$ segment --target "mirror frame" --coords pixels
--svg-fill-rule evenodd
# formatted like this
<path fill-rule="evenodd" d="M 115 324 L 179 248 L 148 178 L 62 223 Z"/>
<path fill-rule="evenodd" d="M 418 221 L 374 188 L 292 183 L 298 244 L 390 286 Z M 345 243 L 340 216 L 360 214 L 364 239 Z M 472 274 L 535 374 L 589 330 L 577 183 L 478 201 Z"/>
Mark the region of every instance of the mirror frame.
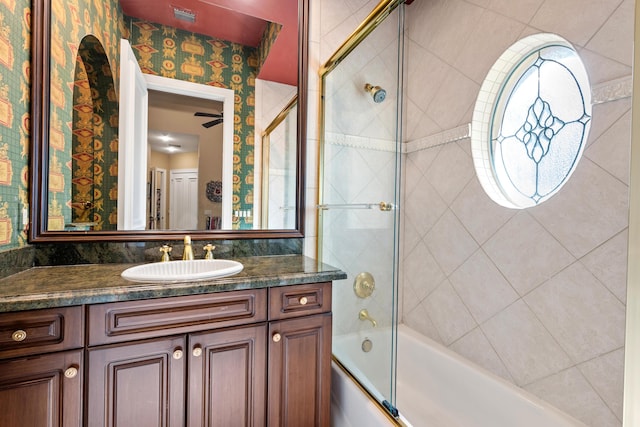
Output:
<path fill-rule="evenodd" d="M 31 66 L 30 153 L 29 184 L 30 188 L 29 231 L 29 243 L 70 242 L 145 241 L 157 241 L 180 240 L 186 233 L 196 240 L 304 238 L 306 135 L 307 119 L 308 55 L 309 31 L 309 0 L 298 0 L 298 104 L 297 127 L 296 225 L 295 229 L 277 230 L 253 229 L 241 230 L 133 230 L 72 232 L 47 230 L 48 200 L 48 177 L 50 102 L 50 60 L 51 0 L 33 0 L 31 18 L 32 25 L 31 38 Z"/>

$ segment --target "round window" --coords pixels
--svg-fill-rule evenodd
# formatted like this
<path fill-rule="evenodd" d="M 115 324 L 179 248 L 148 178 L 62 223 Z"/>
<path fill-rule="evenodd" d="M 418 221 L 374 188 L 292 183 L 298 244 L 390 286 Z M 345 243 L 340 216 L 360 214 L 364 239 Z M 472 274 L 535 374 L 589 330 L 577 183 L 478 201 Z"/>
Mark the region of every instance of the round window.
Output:
<path fill-rule="evenodd" d="M 587 73 L 581 60 L 571 44 L 559 36 L 551 34 L 538 34 L 521 39 L 504 52 L 490 70 L 480 90 L 473 113 L 471 137 L 474 165 L 480 181 L 487 194 L 497 203 L 505 207 L 521 209 L 539 204 L 557 193 L 574 171 L 582 154 L 588 136 L 591 119 L 591 94 Z"/>

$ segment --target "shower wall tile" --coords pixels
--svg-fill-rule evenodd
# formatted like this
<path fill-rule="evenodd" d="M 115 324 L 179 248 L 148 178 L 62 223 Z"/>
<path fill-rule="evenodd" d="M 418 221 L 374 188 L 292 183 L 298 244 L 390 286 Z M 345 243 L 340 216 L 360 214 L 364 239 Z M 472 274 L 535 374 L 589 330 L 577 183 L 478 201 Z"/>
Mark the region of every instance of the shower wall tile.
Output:
<path fill-rule="evenodd" d="M 424 301 L 423 304 L 431 320 L 435 326 L 442 341 L 445 345 L 449 345 L 476 327 L 477 324 L 453 288 L 448 280 L 444 280 Z M 451 317 L 451 313 L 456 313 L 455 317 Z"/>
<path fill-rule="evenodd" d="M 426 174 L 434 163 L 444 146 L 445 145 L 439 145 L 427 150 L 421 150 L 413 153 L 409 156 L 407 156 L 416 166 L 422 173 L 422 174 Z"/>
<path fill-rule="evenodd" d="M 611 352 L 577 366 L 580 371 L 598 394 L 612 411 L 618 420 L 622 420 L 623 410 L 623 400 L 620 392 L 623 388 L 624 367 L 624 347 Z"/>
<path fill-rule="evenodd" d="M 406 313 L 404 319 L 403 323 L 421 334 L 430 338 L 437 342 L 442 344 L 443 342 L 434 324 L 431 320 L 426 307 L 422 304 L 419 304 Z"/>
<path fill-rule="evenodd" d="M 325 38 L 327 34 L 333 31 L 340 26 L 345 24 L 343 23 L 351 18 L 355 19 L 349 13 L 345 13 L 345 9 L 347 9 L 348 0 L 332 0 L 330 1 L 323 1 L 317 2 L 320 7 L 320 17 L 319 21 L 321 25 L 320 32 L 322 43 L 327 43 Z M 349 34 L 345 34 L 343 38 L 347 36 Z M 323 61 L 327 59 L 324 57 Z M 335 46 L 334 49 L 338 46 Z"/>
<path fill-rule="evenodd" d="M 443 272 L 448 276 L 452 273 L 472 254 L 476 251 L 478 245 L 451 211 L 447 210 L 444 214 L 425 237 L 425 243 L 442 269 Z"/>
<path fill-rule="evenodd" d="M 482 250 L 479 249 L 449 277 L 451 283 L 477 322 L 482 323 L 518 299 L 518 295 L 500 272 Z"/>
<path fill-rule="evenodd" d="M 446 203 L 451 204 L 458 195 L 472 178 L 474 178 L 474 172 L 472 159 L 456 144 L 445 144 L 441 148 L 436 158 L 429 169 L 424 175 L 429 180 Z"/>
<path fill-rule="evenodd" d="M 404 166 L 408 171 L 403 192 L 402 210 L 404 227 L 401 237 L 403 261 L 413 255 L 412 265 L 419 263 L 415 249 L 424 244 L 430 256 L 441 262 L 442 253 L 465 260 L 455 268 L 440 268 L 460 301 L 480 326 L 449 345 L 452 349 L 518 385 L 529 385 L 540 397 L 594 426 L 619 425 L 622 396 L 622 349 L 614 348 L 621 340 L 620 312 L 626 299 L 627 214 L 631 97 L 594 105 L 590 136 L 584 157 L 566 186 L 553 198 L 542 205 L 524 212 L 500 207 L 487 197 L 473 173 L 469 139 L 415 151 L 407 148 Z M 499 54 L 517 38 L 550 30 L 564 37 L 577 48 L 585 64 L 592 87 L 630 78 L 633 17 L 631 0 L 606 0 L 585 6 L 581 0 L 432 0 L 416 2 L 406 7 L 405 82 L 404 140 L 411 143 L 430 139 L 469 123 L 478 90 L 477 86 Z M 436 308 L 426 304 L 441 288 L 433 289 L 433 282 L 413 281 L 411 269 L 403 265 L 402 283 L 405 288 L 403 321 L 430 336 L 443 319 L 433 315 Z M 440 233 L 455 241 L 458 226 L 465 230 L 476 244 L 470 254 L 449 255 L 455 245 L 441 238 L 437 244 L 431 239 L 435 212 L 439 222 L 450 215 L 460 224 Z M 505 282 L 520 296 L 510 306 L 502 307 Z M 467 86 L 452 88 L 446 81 L 460 75 L 468 79 Z M 417 305 L 415 299 L 427 294 L 423 304 Z M 456 313 L 448 313 L 449 321 L 456 323 Z M 498 364 L 488 363 L 495 352 Z M 576 335 L 565 340 L 564 336 L 574 330 Z M 500 374 L 500 363 L 510 374 Z M 574 357 L 591 359 L 579 364 Z M 514 296 L 507 291 L 504 304 Z M 573 348 L 571 358 L 563 348 Z M 443 156 L 444 149 L 457 156 Z M 482 332 L 489 344 L 482 344 Z"/>
<path fill-rule="evenodd" d="M 478 179 L 471 179 L 467 185 L 452 204 L 451 208 L 456 215 L 476 241 L 481 244 L 485 243 L 493 235 L 512 217 L 516 214 L 517 210 L 506 209 L 498 205 L 489 198 L 482 188 Z"/>
<path fill-rule="evenodd" d="M 502 361 L 485 336 L 480 327 L 477 327 L 467 334 L 452 344 L 450 348 L 464 357 L 482 367 L 491 373 L 513 383 L 514 381 Z"/>
<path fill-rule="evenodd" d="M 480 88 L 480 85 L 464 75 L 456 69 L 450 68 L 447 75 L 435 96 L 430 103 L 426 111 L 427 115 L 432 119 L 443 129 L 450 129 L 465 123 L 468 123 L 471 117 L 469 113 L 475 103 L 475 99 Z"/>
<path fill-rule="evenodd" d="M 469 38 L 452 65 L 474 81 L 481 85 L 489 70 L 500 55 L 512 44 L 517 40 L 524 27 L 522 23 L 518 22 L 490 10 L 485 10 L 474 25 Z M 486 30 L 491 27 L 491 31 Z"/>
<path fill-rule="evenodd" d="M 401 262 L 405 262 L 404 261 L 419 242 L 423 242 L 420 235 L 415 228 L 414 225 L 403 216 L 401 223 L 402 230 L 401 228 L 400 234 L 405 237 L 401 240 L 400 245 L 402 251 L 400 257 Z M 401 272 L 405 271 L 404 263 L 401 267 Z"/>
<path fill-rule="evenodd" d="M 524 299 L 529 306 L 574 362 L 580 363 L 616 349 L 624 345 L 625 317 L 624 305 L 578 261 L 547 282 L 531 292 Z"/>
<path fill-rule="evenodd" d="M 407 56 L 414 61 L 413 66 L 408 69 L 407 76 L 408 80 L 407 85 L 413 89 L 407 93 L 408 97 L 422 112 L 426 112 L 431 101 L 435 96 L 439 88 L 444 81 L 450 68 L 447 64 L 435 55 L 430 52 L 423 46 L 415 42 L 410 40 L 407 47 Z"/>
<path fill-rule="evenodd" d="M 406 281 L 404 285 L 412 290 L 418 302 L 423 301 L 446 277 L 442 270 L 425 244 L 421 240 L 411 252 L 407 254 L 404 263 Z"/>
<path fill-rule="evenodd" d="M 419 162 L 413 160 L 410 156 L 403 155 L 402 168 L 403 179 L 402 184 L 402 191 L 406 194 L 411 194 L 418 186 L 419 181 L 422 177 L 422 172 L 419 167 Z"/>
<path fill-rule="evenodd" d="M 604 56 L 585 48 L 583 49 L 578 48 L 578 51 L 588 71 L 590 82 L 593 85 L 623 77 L 631 76 L 632 68 L 629 66 L 607 58 Z"/>
<path fill-rule="evenodd" d="M 602 283 L 624 304 L 626 300 L 627 272 L 627 267 L 625 262 L 619 262 L 627 259 L 628 251 L 628 227 L 609 240 L 581 259 L 584 266 Z"/>
<path fill-rule="evenodd" d="M 630 145 L 622 142 L 631 140 L 631 111 L 628 111 L 625 115 L 616 122 L 594 142 L 588 147 L 584 153 L 585 156 L 601 167 L 628 186 L 630 177 Z"/>
<path fill-rule="evenodd" d="M 591 426 L 606 427 L 620 426 L 620 422 L 594 390 L 577 368 L 570 368 L 525 387 L 526 390 L 544 399 L 554 402 L 558 408 L 572 414 L 578 419 Z"/>
<path fill-rule="evenodd" d="M 620 2 L 619 0 L 602 0 L 590 3 L 589 7 L 585 7 L 583 0 L 564 0 L 562 1 L 545 1 L 530 22 L 531 25 L 543 31 L 555 33 L 561 35 L 579 46 L 584 46 L 593 37 L 596 32 L 607 20 L 614 11 Z"/>
<path fill-rule="evenodd" d="M 430 183 L 426 177 L 422 177 L 417 181 L 417 185 L 413 192 L 409 193 L 407 199 L 405 199 L 404 214 L 406 220 L 414 224 L 414 228 L 418 233 L 418 237 L 423 237 L 436 223 L 447 209 L 447 205 Z"/>
<path fill-rule="evenodd" d="M 586 48 L 626 65 L 631 66 L 633 61 L 633 38 L 624 36 L 629 34 L 633 34 L 634 29 L 633 20 L 628 18 L 634 15 L 634 10 L 635 4 L 634 0 L 625 0 L 617 8 L 593 37 L 589 41 Z M 612 40 L 617 40 L 613 44 Z"/>
<path fill-rule="evenodd" d="M 402 294 L 402 313 L 403 323 L 407 323 L 411 313 L 415 308 L 419 306 L 421 301 L 413 287 L 409 286 L 401 286 Z"/>
<path fill-rule="evenodd" d="M 479 20 L 483 12 L 482 8 L 462 0 L 450 0 L 446 1 L 438 0 L 430 3 L 435 3 L 434 7 L 430 10 L 428 22 L 424 22 L 423 28 L 414 32 L 417 41 L 422 42 L 425 47 L 449 64 L 453 64 L 458 54 L 460 46 L 464 46 L 471 34 L 471 30 Z"/>
<path fill-rule="evenodd" d="M 588 141 L 588 146 L 599 140 L 600 136 L 606 132 L 623 116 L 628 112 L 631 111 L 631 105 L 632 99 L 630 97 L 606 103 L 593 105 L 590 133 Z M 619 145 L 622 142 L 618 141 Z"/>
<path fill-rule="evenodd" d="M 497 352 L 517 385 L 523 386 L 572 366 L 572 361 L 534 314 L 521 299 L 513 304 L 480 326 L 493 347 Z"/>
<path fill-rule="evenodd" d="M 568 251 L 558 243 L 552 235 L 548 232 L 526 211 L 521 211 L 514 216 L 490 239 L 482 246 L 487 254 L 519 294 L 523 296 L 567 266 L 575 260 Z"/>
<path fill-rule="evenodd" d="M 491 1 L 492 0 L 468 0 L 469 2 L 470 3 L 471 3 L 484 8 L 487 8 Z"/>
<path fill-rule="evenodd" d="M 529 210 L 533 216 L 569 250 L 576 257 L 581 257 L 625 228 L 628 222 L 628 187 L 588 159 L 583 156 L 577 169 L 557 195 L 544 203 Z"/>
<path fill-rule="evenodd" d="M 519 22 L 528 23 L 544 1 L 545 0 L 520 0 L 516 1 L 510 0 L 490 0 L 489 8 L 494 11 L 498 11 L 508 17 Z"/>
<path fill-rule="evenodd" d="M 442 131 L 439 125 L 429 118 L 421 108 L 412 100 L 410 95 L 406 95 L 405 98 L 406 107 L 404 112 L 404 116 L 407 120 L 403 133 L 406 139 L 410 141 L 418 139 L 424 135 L 431 135 Z"/>

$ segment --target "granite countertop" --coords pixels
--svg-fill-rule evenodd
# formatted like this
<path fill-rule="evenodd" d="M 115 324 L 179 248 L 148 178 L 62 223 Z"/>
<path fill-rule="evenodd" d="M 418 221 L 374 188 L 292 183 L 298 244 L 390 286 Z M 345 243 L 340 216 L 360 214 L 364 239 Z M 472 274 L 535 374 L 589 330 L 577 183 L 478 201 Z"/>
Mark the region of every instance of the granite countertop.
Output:
<path fill-rule="evenodd" d="M 233 276 L 211 280 L 192 282 L 154 283 L 136 283 L 125 280 L 119 275 L 126 269 L 137 264 L 88 264 L 65 266 L 37 267 L 0 279 L 0 312 L 5 312 L 120 301 L 209 293 L 233 290 L 281 286 L 345 279 L 347 274 L 338 269 L 301 255 L 283 255 L 240 258 L 235 259 L 244 265 L 243 271 Z"/>

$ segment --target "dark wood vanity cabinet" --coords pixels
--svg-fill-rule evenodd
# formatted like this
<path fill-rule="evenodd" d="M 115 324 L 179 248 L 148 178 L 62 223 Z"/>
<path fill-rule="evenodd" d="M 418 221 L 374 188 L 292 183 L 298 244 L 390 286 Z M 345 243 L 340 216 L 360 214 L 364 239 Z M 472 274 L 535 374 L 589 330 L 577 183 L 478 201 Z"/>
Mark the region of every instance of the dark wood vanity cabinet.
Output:
<path fill-rule="evenodd" d="M 330 426 L 330 371 L 331 349 L 331 283 L 316 284 L 274 288 L 270 289 L 269 331 L 268 386 L 268 426 Z"/>
<path fill-rule="evenodd" d="M 331 283 L 314 284 L 218 293 L 205 295 L 95 305 L 88 308 L 88 337 L 86 391 L 86 424 L 92 426 L 136 425 L 141 426 L 329 426 L 331 333 Z"/>
<path fill-rule="evenodd" d="M 246 426 L 250 427 L 277 426 L 329 426 L 331 335 L 331 282 L 308 284 L 59 308 L 0 314 L 0 427 L 154 426 Z"/>
<path fill-rule="evenodd" d="M 83 380 L 83 313 L 81 307 L 64 308 L 0 314 L 0 424 L 4 427 L 48 426 L 75 427 L 81 425 Z"/>

